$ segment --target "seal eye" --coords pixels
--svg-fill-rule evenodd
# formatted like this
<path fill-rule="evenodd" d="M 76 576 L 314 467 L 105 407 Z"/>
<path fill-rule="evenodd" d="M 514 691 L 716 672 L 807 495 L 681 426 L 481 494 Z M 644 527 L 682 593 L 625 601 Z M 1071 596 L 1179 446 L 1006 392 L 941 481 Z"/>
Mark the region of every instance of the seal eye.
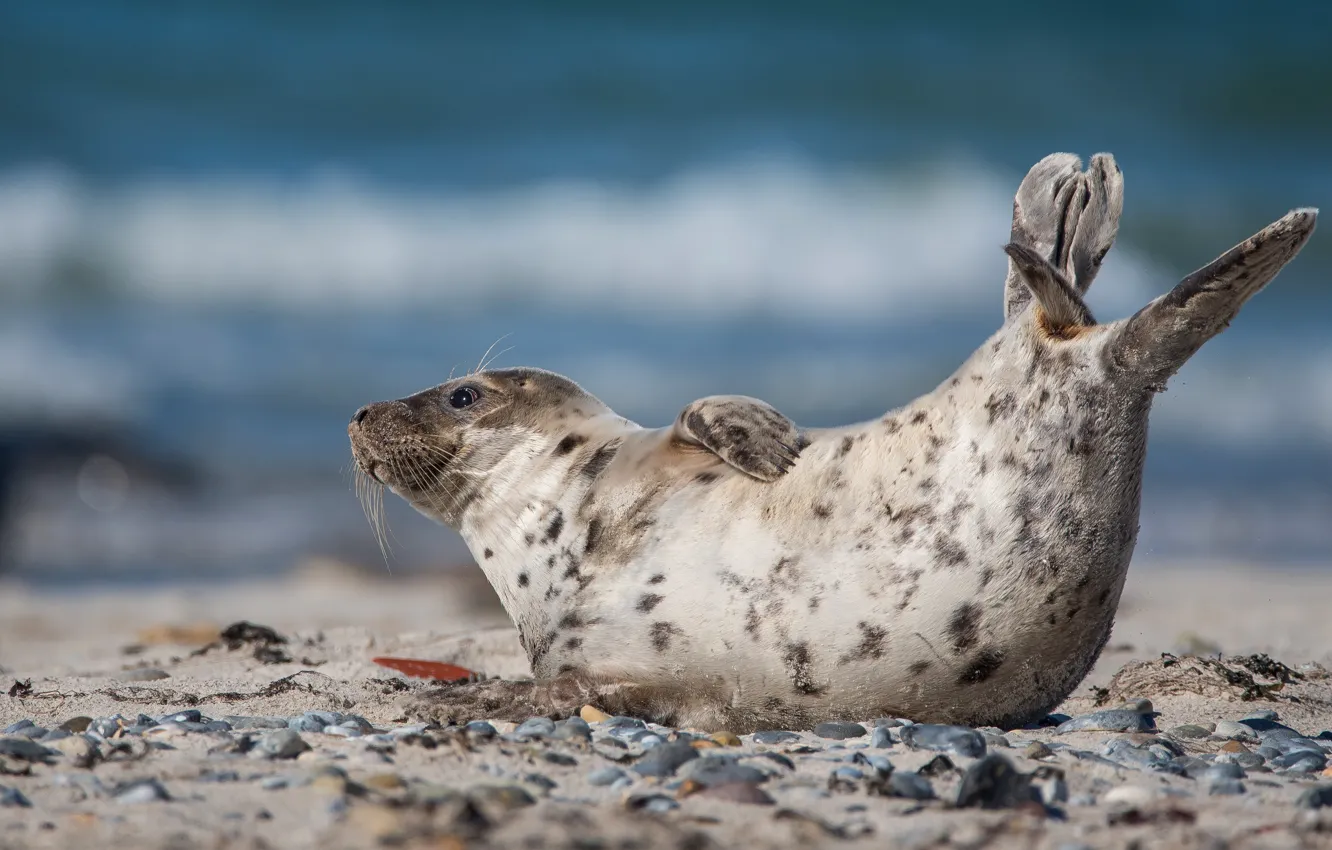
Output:
<path fill-rule="evenodd" d="M 479 394 L 473 387 L 463 387 L 454 391 L 449 398 L 449 402 L 452 407 L 460 409 L 467 407 L 475 403 L 479 399 Z"/>

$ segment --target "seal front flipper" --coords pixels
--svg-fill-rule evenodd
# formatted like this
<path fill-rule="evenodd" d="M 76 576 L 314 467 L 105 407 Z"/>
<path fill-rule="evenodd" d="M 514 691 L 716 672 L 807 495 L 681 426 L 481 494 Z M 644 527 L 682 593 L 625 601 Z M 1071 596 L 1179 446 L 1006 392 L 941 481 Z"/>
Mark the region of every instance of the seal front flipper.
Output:
<path fill-rule="evenodd" d="M 710 396 L 690 403 L 679 414 L 673 428 L 673 436 L 680 441 L 709 450 L 731 466 L 752 477 L 765 482 L 774 481 L 791 468 L 808 441 L 792 421 L 763 401 L 745 396 Z"/>

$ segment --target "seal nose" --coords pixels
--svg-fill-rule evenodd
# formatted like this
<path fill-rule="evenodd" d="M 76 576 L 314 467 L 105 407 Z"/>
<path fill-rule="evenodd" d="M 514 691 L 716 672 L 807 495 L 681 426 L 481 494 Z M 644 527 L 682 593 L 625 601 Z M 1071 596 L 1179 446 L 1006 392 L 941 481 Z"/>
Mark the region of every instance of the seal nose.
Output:
<path fill-rule="evenodd" d="M 358 424 L 364 420 L 369 411 L 369 406 L 363 406 L 355 412 L 352 418 L 352 422 Z"/>

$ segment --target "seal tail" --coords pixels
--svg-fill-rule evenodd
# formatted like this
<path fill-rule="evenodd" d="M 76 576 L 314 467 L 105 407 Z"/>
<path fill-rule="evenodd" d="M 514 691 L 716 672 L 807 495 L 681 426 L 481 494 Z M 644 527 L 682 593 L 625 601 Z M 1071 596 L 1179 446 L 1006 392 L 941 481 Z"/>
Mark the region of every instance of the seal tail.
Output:
<path fill-rule="evenodd" d="M 1294 210 L 1184 278 L 1173 290 L 1155 299 L 1132 316 L 1118 323 L 1111 341 L 1110 355 L 1118 366 L 1141 374 L 1151 386 L 1160 387 L 1207 341 L 1226 328 L 1249 298 L 1265 287 L 1296 256 L 1316 228 L 1317 208 L 1303 208 Z"/>
<path fill-rule="evenodd" d="M 1092 157 L 1087 170 L 1083 173 L 1081 160 L 1072 153 L 1053 153 L 1034 165 L 1023 180 L 1014 198 L 1011 241 L 1029 248 L 1054 266 L 1081 296 L 1088 291 L 1117 235 L 1123 204 L 1123 176 L 1111 153 L 1098 153 Z M 1004 296 L 1005 321 L 1009 321 L 1028 305 L 1032 295 L 1029 285 L 1024 285 L 1022 268 L 1010 261 Z"/>
<path fill-rule="evenodd" d="M 1050 336 L 1063 339 L 1073 338 L 1085 328 L 1096 324 L 1093 316 L 1074 286 L 1048 261 L 1034 250 L 1012 241 L 1004 248 L 1010 259 L 1010 264 L 1017 272 L 1017 277 L 1038 302 L 1036 321 L 1039 327 Z"/>

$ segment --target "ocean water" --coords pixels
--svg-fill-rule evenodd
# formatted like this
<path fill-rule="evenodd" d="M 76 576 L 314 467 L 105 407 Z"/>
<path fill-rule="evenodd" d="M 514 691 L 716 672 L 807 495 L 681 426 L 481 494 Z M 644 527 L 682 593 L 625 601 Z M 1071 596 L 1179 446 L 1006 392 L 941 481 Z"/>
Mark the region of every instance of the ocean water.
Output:
<path fill-rule="evenodd" d="M 727 391 L 762 396 L 805 425 L 831 425 L 873 416 L 935 386 L 998 325 L 1012 194 L 1028 166 L 1050 151 L 1115 152 L 1127 179 L 1121 236 L 1089 298 L 1099 319 L 1122 317 L 1293 206 L 1323 205 L 1332 194 L 1332 6 L 1309 0 L 1260 15 L 1243 2 L 1128 4 L 1082 19 L 1053 4 L 958 3 L 951 9 L 875 3 L 676 3 L 639 11 L 609 3 L 363 4 L 335 0 L 310 8 L 241 1 L 198 9 L 150 2 L 10 4 L 0 11 L 0 439 L 12 445 L 6 529 L 0 531 L 0 567 L 48 581 L 147 581 L 281 570 L 311 551 L 375 563 L 381 556 L 353 494 L 344 423 L 361 403 L 408 394 L 475 366 L 493 344 L 498 365 L 532 364 L 566 373 L 636 422 L 665 425 L 692 398 Z M 1332 550 L 1332 245 L 1324 233 L 1177 376 L 1154 409 L 1139 557 L 1208 557 L 1325 564 Z M 395 571 L 466 561 L 456 537 L 392 503 Z M 94 432 L 123 440 L 119 455 L 43 465 L 33 435 Z"/>

